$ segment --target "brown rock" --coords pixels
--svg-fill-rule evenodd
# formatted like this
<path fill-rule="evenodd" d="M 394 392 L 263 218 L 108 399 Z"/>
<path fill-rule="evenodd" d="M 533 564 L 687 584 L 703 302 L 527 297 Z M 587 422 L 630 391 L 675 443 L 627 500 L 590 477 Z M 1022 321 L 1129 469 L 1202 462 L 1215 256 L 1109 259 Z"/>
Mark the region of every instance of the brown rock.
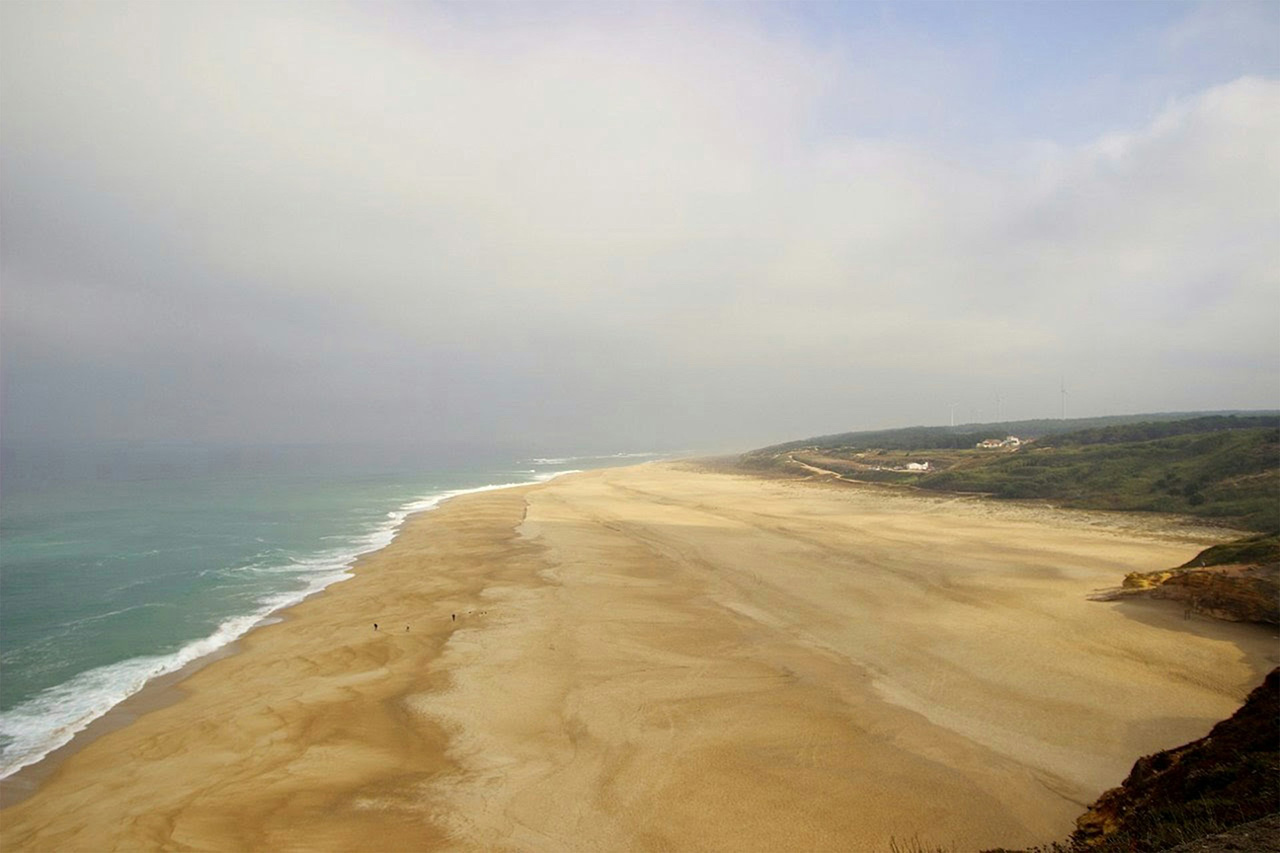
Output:
<path fill-rule="evenodd" d="M 1150 594 L 1153 598 L 1172 599 L 1186 603 L 1191 611 L 1230 621 L 1253 622 L 1268 624 L 1280 624 L 1280 566 L 1223 565 L 1204 569 L 1191 569 L 1173 575 L 1162 581 Z"/>

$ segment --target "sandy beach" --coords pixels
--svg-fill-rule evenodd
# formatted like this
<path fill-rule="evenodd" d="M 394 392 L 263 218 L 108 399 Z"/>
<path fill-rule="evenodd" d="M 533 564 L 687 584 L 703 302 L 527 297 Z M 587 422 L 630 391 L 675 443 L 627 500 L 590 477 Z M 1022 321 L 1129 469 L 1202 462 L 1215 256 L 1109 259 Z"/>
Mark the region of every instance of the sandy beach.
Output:
<path fill-rule="evenodd" d="M 1202 736 L 1280 661 L 1274 631 L 1195 618 L 1165 602 L 1091 602 L 1090 592 L 1117 584 L 1126 572 L 1177 566 L 1213 540 L 1213 534 L 1150 518 L 1065 511 L 817 482 L 768 480 L 664 463 L 572 474 L 543 484 L 464 496 L 410 519 L 392 545 L 359 561 L 355 576 L 292 608 L 283 621 L 251 631 L 233 654 L 205 666 L 175 687 L 183 694 L 68 755 L 30 797 L 0 812 L 0 837 L 6 850 L 887 850 L 892 837 L 971 849 L 1044 843 L 1065 836 L 1087 803 L 1122 779 L 1138 756 Z"/>

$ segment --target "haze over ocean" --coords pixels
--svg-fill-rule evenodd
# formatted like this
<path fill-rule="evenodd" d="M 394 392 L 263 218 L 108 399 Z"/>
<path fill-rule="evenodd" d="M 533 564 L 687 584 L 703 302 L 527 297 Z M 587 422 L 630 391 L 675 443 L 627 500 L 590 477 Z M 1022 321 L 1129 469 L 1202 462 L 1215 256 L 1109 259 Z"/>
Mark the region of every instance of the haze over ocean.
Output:
<path fill-rule="evenodd" d="M 297 448 L 201 449 L 172 447 L 146 450 L 84 450 L 75 454 L 7 453 L 4 500 L 0 504 L 0 595 L 5 615 L 0 622 L 0 660 L 5 688 L 0 696 L 0 778 L 37 760 L 152 679 L 227 645 L 271 613 L 345 577 L 354 557 L 385 545 L 408 513 L 428 508 L 449 495 L 488 486 L 541 480 L 562 471 L 654 457 L 645 453 L 620 456 L 540 458 L 476 452 L 408 462 L 403 457 Z M 352 615 L 363 623 L 378 621 L 378 613 Z"/>

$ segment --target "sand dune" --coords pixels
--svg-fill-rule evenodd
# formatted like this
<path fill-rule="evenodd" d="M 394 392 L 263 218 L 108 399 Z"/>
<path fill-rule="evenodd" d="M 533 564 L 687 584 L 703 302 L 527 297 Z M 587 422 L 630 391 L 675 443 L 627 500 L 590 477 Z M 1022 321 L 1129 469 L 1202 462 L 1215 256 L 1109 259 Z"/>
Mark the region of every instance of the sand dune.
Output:
<path fill-rule="evenodd" d="M 68 758 L 32 797 L 0 813 L 5 849 L 876 850 L 910 836 L 959 848 L 1042 843 L 1066 834 L 1085 803 L 1121 779 L 1137 756 L 1204 735 L 1280 658 L 1274 633 L 1250 626 L 1183 620 L 1181 610 L 1158 602 L 1095 602 L 1086 596 L 1131 571 L 1179 564 L 1208 542 L 1208 534 L 1131 517 L 1064 512 L 827 484 L 771 481 L 658 464 L 573 475 L 537 486 L 465 496 L 411 520 L 390 547 L 361 561 L 355 577 L 294 608 L 286 621 L 251 632 L 239 653 L 209 665 L 182 684 L 186 698 L 101 737 Z"/>

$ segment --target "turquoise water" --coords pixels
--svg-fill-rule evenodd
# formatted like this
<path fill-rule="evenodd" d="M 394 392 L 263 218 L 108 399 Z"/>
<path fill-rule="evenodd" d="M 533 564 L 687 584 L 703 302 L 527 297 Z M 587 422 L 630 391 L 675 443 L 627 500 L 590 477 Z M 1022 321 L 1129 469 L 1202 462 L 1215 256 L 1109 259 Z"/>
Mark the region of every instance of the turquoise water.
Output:
<path fill-rule="evenodd" d="M 345 577 L 356 555 L 384 546 L 409 512 L 428 509 L 452 494 L 496 485 L 535 481 L 565 470 L 616 464 L 619 457 L 493 458 L 463 463 L 363 464 L 323 459 L 235 459 L 236 465 L 210 464 L 208 455 L 176 450 L 160 461 L 115 460 L 90 466 L 93 474 L 39 471 L 27 477 L 8 455 L 0 503 L 0 778 L 39 759 L 156 676 L 168 673 L 235 640 L 267 615 Z"/>

